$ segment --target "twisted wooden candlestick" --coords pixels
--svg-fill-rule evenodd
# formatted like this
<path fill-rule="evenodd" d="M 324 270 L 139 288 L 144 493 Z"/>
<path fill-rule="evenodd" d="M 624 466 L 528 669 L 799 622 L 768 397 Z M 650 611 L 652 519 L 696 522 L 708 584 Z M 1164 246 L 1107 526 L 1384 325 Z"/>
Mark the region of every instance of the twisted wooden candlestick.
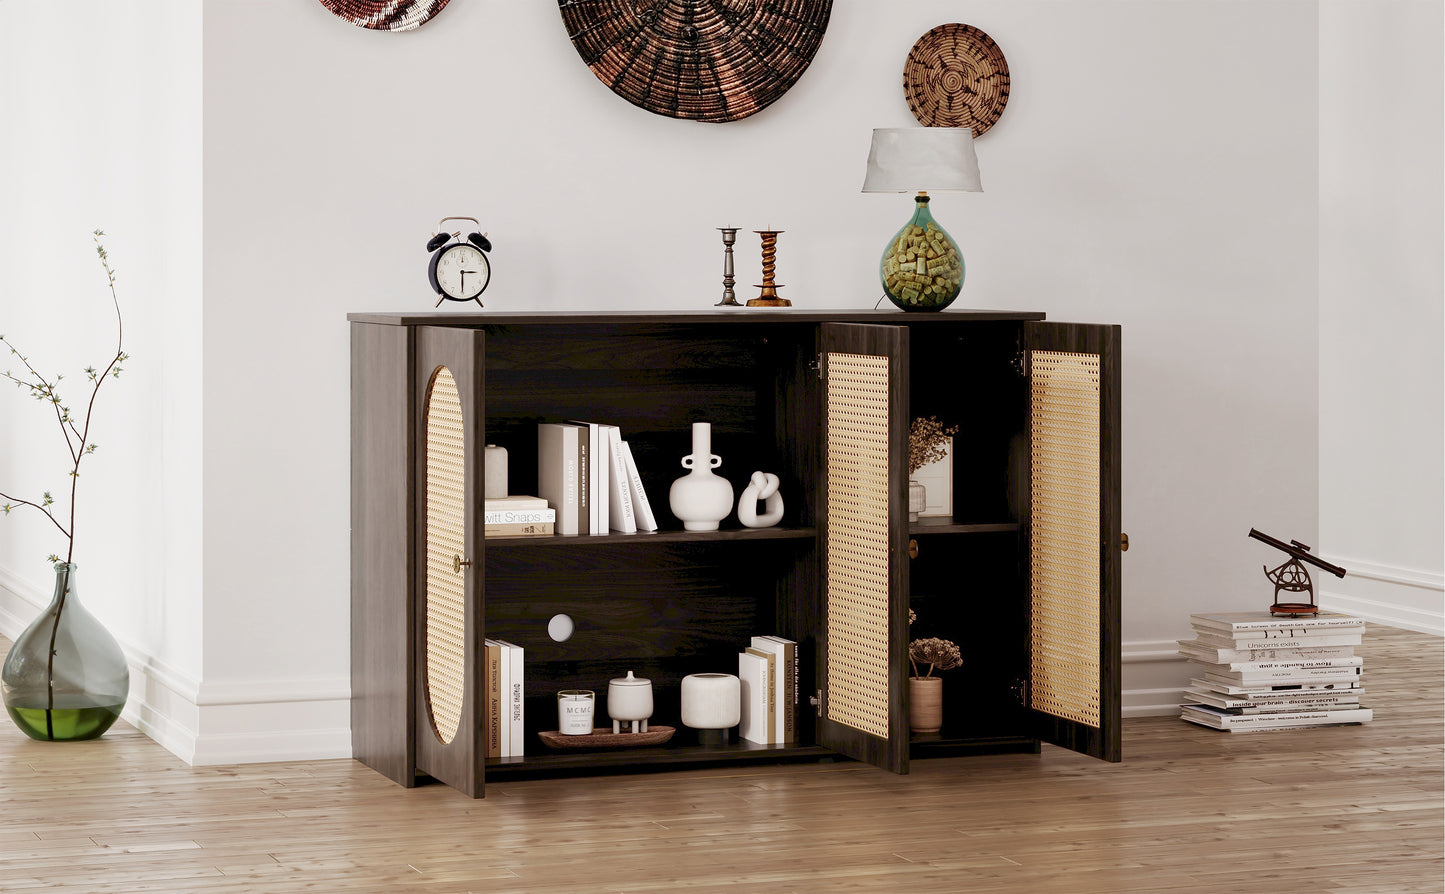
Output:
<path fill-rule="evenodd" d="M 753 231 L 760 235 L 762 242 L 763 284 L 756 286 L 762 290 L 759 297 L 749 300 L 746 306 L 791 306 L 791 302 L 778 296 L 776 289 L 783 287 L 774 282 L 777 235 L 784 231 Z"/>

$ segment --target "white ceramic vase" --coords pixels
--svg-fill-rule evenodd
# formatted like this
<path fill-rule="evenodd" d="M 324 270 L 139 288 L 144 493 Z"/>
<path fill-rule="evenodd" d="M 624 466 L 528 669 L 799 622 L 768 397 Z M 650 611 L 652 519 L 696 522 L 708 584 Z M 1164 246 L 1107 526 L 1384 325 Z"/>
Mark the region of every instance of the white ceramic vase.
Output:
<path fill-rule="evenodd" d="M 682 458 L 681 465 L 691 471 L 675 481 L 670 488 L 669 501 L 671 510 L 688 531 L 713 531 L 719 529 L 719 524 L 731 511 L 733 504 L 733 487 L 727 480 L 713 473 L 712 469 L 721 465 L 721 458 L 711 453 L 711 440 L 710 423 L 693 423 L 692 428 L 692 453 Z"/>

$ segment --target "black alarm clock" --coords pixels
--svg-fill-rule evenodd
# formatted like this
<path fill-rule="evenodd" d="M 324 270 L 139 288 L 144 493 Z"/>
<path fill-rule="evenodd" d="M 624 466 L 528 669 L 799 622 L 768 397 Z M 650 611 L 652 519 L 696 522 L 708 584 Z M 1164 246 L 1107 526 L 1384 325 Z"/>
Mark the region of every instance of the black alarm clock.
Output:
<path fill-rule="evenodd" d="M 460 301 L 476 301 L 481 308 L 480 294 L 486 289 L 490 279 L 490 267 L 486 253 L 493 248 L 485 233 L 471 232 L 463 241 L 460 231 L 449 233 L 443 225 L 452 220 L 470 221 L 480 227 L 479 221 L 470 217 L 446 217 L 439 222 L 438 233 L 429 239 L 426 249 L 432 253 L 428 271 L 430 286 L 441 296 L 437 301 L 437 307 L 445 300 Z"/>

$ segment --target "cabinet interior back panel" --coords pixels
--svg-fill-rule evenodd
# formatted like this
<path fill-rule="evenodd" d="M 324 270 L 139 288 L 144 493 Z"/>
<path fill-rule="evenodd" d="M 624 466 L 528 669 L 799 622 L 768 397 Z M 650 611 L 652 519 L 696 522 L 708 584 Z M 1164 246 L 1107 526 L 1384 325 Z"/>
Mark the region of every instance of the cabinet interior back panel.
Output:
<path fill-rule="evenodd" d="M 827 662 L 826 711 L 829 719 L 884 739 L 889 736 L 889 535 L 888 512 L 889 436 L 889 360 L 885 357 L 830 353 L 827 358 L 827 515 L 830 525 L 825 559 Z"/>
<path fill-rule="evenodd" d="M 628 443 L 661 524 L 673 524 L 666 495 L 672 481 L 684 473 L 679 460 L 691 451 L 691 424 L 704 421 L 711 425 L 713 451 L 724 459 L 717 473 L 732 480 L 739 491 L 754 470 L 778 471 L 791 486 L 788 496 L 801 506 L 802 499 L 793 462 L 779 451 L 774 408 L 777 390 L 773 372 L 780 351 L 788 351 L 802 330 L 769 331 L 766 326 L 682 327 L 666 330 L 661 337 L 656 326 L 635 324 L 585 327 L 561 326 L 488 327 L 487 337 L 487 440 L 508 448 L 511 486 L 515 493 L 529 493 L 536 480 L 536 425 L 540 422 L 583 421 L 616 425 Z"/>
<path fill-rule="evenodd" d="M 545 569 L 530 565 L 524 550 L 494 550 L 487 552 L 486 635 L 515 642 L 527 651 L 527 695 L 547 696 L 564 687 L 605 691 L 609 680 L 631 672 L 653 680 L 656 698 L 666 702 L 665 690 L 675 690 L 682 677 L 692 673 L 738 673 L 738 654 L 750 644 L 750 636 L 776 633 L 776 584 L 791 572 L 798 550 L 807 548 L 806 542 L 673 544 L 667 548 L 625 541 L 616 545 L 588 545 L 572 550 L 553 550 Z M 557 644 L 546 633 L 548 620 L 559 612 L 572 618 L 576 627 L 571 639 Z"/>
<path fill-rule="evenodd" d="M 1100 358 L 1096 355 L 1035 350 L 1031 355 L 1032 473 L 1031 575 L 1033 616 L 1031 705 L 1040 711 L 1095 727 L 1099 727 L 1100 657 L 1099 627 L 1100 557 Z"/>

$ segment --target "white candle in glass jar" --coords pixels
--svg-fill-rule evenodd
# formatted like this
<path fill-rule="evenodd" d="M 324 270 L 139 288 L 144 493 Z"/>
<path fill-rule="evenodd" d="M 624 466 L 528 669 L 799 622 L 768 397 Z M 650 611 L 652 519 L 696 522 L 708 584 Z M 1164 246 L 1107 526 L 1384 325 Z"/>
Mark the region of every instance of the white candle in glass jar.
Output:
<path fill-rule="evenodd" d="M 564 690 L 558 692 L 558 714 L 559 732 L 564 735 L 588 735 L 593 732 L 594 692 L 586 690 Z"/>

